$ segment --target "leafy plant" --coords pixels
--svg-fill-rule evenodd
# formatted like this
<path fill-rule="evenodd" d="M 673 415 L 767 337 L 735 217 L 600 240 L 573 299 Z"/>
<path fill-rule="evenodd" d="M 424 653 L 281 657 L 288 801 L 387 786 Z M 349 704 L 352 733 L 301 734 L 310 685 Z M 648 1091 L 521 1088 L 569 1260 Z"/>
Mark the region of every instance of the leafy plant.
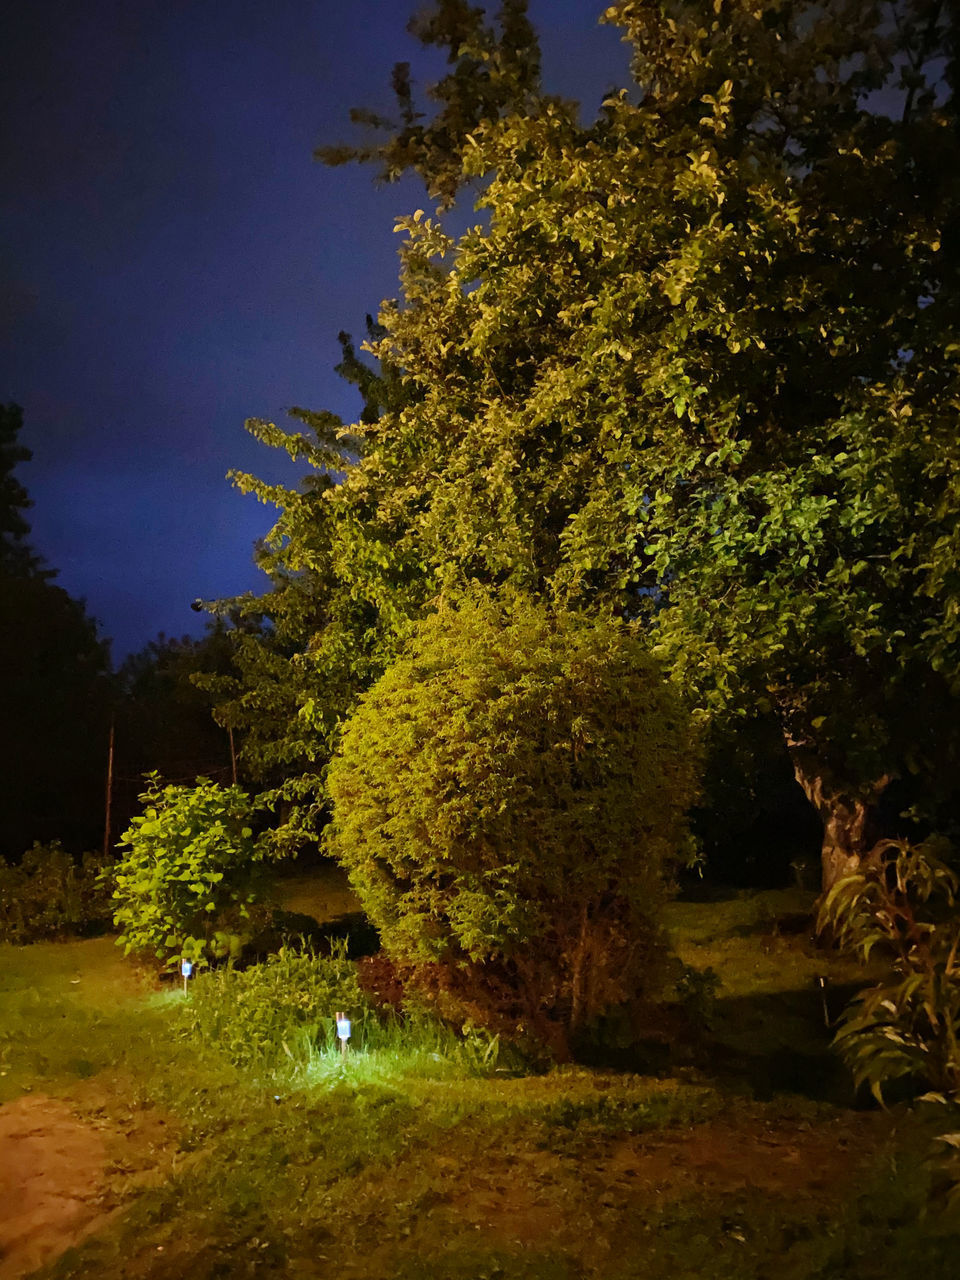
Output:
<path fill-rule="evenodd" d="M 934 850 L 933 841 L 917 847 L 901 840 L 879 845 L 865 870 L 840 880 L 827 895 L 820 911 L 820 930 L 831 930 L 839 945 L 858 951 L 865 961 L 875 954 L 886 954 L 892 961 L 891 977 L 856 996 L 844 1014 L 834 1042 L 859 1084 L 867 1083 L 877 1100 L 883 1103 L 882 1087 L 890 1081 L 909 1077 L 932 1087 L 923 1099 L 957 1107 L 960 1096 L 960 877 Z M 938 1140 L 946 1149 L 938 1160 L 941 1175 L 940 1196 L 949 1208 L 960 1208 L 960 1132 L 942 1134 Z"/>
<path fill-rule="evenodd" d="M 261 865 L 266 855 L 265 840 L 253 838 L 254 801 L 238 787 L 223 787 L 201 778 L 195 787 L 163 785 L 155 773 L 141 797 L 146 812 L 134 818 L 118 845 L 127 848 L 113 874 L 114 921 L 122 931 L 117 941 L 127 952 L 150 953 L 173 968 L 182 957 L 202 966 L 215 959 L 236 958 L 256 927 L 250 911 L 261 890 Z"/>
<path fill-rule="evenodd" d="M 80 932 L 109 920 L 111 912 L 109 890 L 102 875 L 107 865 L 101 854 L 86 852 L 78 862 L 56 840 L 47 844 L 36 843 L 23 857 L 19 865 L 11 865 L 0 857 L 0 941 L 22 944 L 42 939 Z"/>
<path fill-rule="evenodd" d="M 329 958 L 284 947 L 261 964 L 241 970 L 225 968 L 201 975 L 192 986 L 192 996 L 184 1012 L 186 1032 L 214 1045 L 238 1066 L 257 1066 L 274 1069 L 288 1063 L 302 1067 L 309 1061 L 310 1047 L 332 1048 L 335 1040 L 334 1015 L 337 1010 L 346 1011 L 354 1024 L 351 1042 L 360 1045 L 365 1041 L 364 1031 L 371 1009 L 358 983 L 355 963 L 346 957 L 346 947 L 338 947 Z"/>
<path fill-rule="evenodd" d="M 887 841 L 879 845 L 865 871 L 841 879 L 827 895 L 820 912 L 819 928 L 832 931 L 838 945 L 859 952 L 864 960 L 884 952 L 892 961 L 891 978 L 858 995 L 843 1016 L 835 1043 L 853 1071 L 857 1083 L 867 1083 L 880 1102 L 885 1081 L 912 1076 L 925 1080 L 934 1090 L 948 1097 L 960 1094 L 960 916 L 957 911 L 960 879 L 929 845 L 914 847 L 904 841 Z"/>
<path fill-rule="evenodd" d="M 722 984 L 720 976 L 711 965 L 702 970 L 684 963 L 675 984 L 677 997 L 694 1030 L 699 1033 L 711 1029 L 716 1008 L 717 994 Z"/>
<path fill-rule="evenodd" d="M 528 1035 L 563 1057 L 577 1035 L 606 1010 L 629 1004 L 651 990 L 664 949 L 655 923 L 670 870 L 691 851 L 685 815 L 696 786 L 697 754 L 687 718 L 656 664 L 627 625 L 551 612 L 520 595 L 467 601 L 424 622 L 419 638 L 366 695 L 346 727 L 327 779 L 335 810 L 327 838 L 399 970 L 443 1015 L 515 1036 Z"/>

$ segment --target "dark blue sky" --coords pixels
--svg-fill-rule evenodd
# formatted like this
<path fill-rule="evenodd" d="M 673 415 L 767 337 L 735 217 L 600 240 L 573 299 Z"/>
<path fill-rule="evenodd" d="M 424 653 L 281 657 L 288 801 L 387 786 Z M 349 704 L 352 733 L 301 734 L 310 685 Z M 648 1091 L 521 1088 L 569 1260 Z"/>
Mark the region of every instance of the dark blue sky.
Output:
<path fill-rule="evenodd" d="M 269 529 L 271 510 L 236 492 L 223 477 L 232 466 L 275 480 L 295 474 L 242 430 L 245 417 L 282 418 L 287 405 L 330 408 L 352 418 L 358 404 L 334 373 L 339 329 L 362 333 L 365 313 L 396 292 L 394 218 L 426 202 L 416 182 L 376 189 L 366 168 L 327 169 L 310 159 L 314 146 L 350 137 L 346 111 L 353 105 L 389 106 L 389 70 L 398 59 L 436 68 L 404 30 L 415 3 L 402 0 L 47 0 L 7 6 L 0 63 L 2 199 L 0 214 L 0 401 L 19 401 L 25 411 L 24 441 L 35 457 L 18 472 L 33 498 L 32 543 L 59 572 L 60 585 L 85 599 L 120 658 L 163 631 L 175 635 L 203 629 L 189 602 L 265 586 L 251 562 L 252 543 Z M 628 58 L 617 31 L 596 26 L 605 0 L 532 0 L 531 13 L 543 37 L 545 82 L 593 107 L 612 84 L 624 82 Z"/>

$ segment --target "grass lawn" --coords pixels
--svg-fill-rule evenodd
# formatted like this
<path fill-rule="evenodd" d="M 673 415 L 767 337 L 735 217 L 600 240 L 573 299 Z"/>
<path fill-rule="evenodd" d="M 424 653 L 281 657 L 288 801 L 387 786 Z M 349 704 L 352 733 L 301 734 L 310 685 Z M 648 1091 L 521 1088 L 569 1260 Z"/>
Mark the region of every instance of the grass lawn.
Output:
<path fill-rule="evenodd" d="M 37 1263 L 42 1277 L 172 1280 L 258 1276 L 480 1279 L 795 1280 L 898 1277 L 915 1270 L 927 1280 L 960 1276 L 960 1236 L 943 1220 L 923 1215 L 929 1175 L 923 1160 L 940 1114 L 854 1107 L 849 1085 L 829 1053 L 819 977 L 825 977 L 828 1014 L 835 1015 L 858 970 L 815 949 L 798 923 L 809 904 L 801 895 L 766 893 L 671 906 L 668 924 L 680 958 L 701 971 L 711 966 L 722 981 L 715 1002 L 703 1004 L 703 1042 L 691 1053 L 653 1042 L 625 1069 L 575 1067 L 527 1077 L 489 1067 L 486 1075 L 437 1051 L 321 1059 L 301 1075 L 248 1075 L 177 1032 L 183 989 L 137 975 L 108 939 L 0 950 L 0 1148 L 6 1123 L 23 1179 L 46 1177 L 47 1237 L 0 1228 L 0 1280 L 13 1280 Z M 341 881 L 326 873 L 285 883 L 285 906 L 318 917 L 355 909 Z"/>

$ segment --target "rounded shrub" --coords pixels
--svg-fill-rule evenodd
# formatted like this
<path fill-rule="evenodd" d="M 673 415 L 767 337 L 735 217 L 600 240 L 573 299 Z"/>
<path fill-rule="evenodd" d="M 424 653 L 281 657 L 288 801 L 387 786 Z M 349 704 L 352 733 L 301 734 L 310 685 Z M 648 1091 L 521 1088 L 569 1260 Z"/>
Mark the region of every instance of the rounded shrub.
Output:
<path fill-rule="evenodd" d="M 641 1002 L 659 976 L 658 913 L 672 867 L 691 853 L 686 814 L 696 791 L 698 753 L 691 725 L 677 697 L 629 624 L 550 612 L 523 596 L 465 602 L 429 618 L 402 656 L 359 701 L 327 774 L 334 815 L 327 833 L 327 847 L 344 866 L 388 953 L 410 986 L 431 998 L 443 1014 L 517 1036 L 530 1035 L 564 1057 L 580 1034 L 606 1014 Z"/>
<path fill-rule="evenodd" d="M 164 787 L 155 774 L 141 798 L 145 812 L 134 819 L 118 844 L 124 851 L 114 870 L 114 920 L 121 932 L 117 942 L 129 953 L 151 954 L 174 968 L 182 956 L 202 966 L 214 959 L 236 958 L 256 927 L 250 909 L 257 900 L 265 843 L 253 837 L 253 800 L 238 787 L 223 787 L 202 778 L 192 787 L 171 785 Z"/>

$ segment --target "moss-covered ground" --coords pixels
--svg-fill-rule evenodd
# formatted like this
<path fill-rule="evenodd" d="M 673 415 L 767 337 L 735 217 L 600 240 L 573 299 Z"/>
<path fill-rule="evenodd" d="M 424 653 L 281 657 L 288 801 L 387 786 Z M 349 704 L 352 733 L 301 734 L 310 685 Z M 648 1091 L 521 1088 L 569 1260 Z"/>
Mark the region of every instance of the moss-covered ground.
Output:
<path fill-rule="evenodd" d="M 662 1033 L 617 1066 L 569 1067 L 538 1075 L 470 1074 L 426 1053 L 322 1063 L 300 1078 L 249 1076 L 177 1034 L 182 988 L 135 972 L 107 938 L 0 950 L 0 1130 L 27 1117 L 0 1160 L 20 1159 L 25 1183 L 44 1159 L 44 1116 L 67 1146 L 89 1136 L 82 1187 L 59 1186 L 74 1225 L 39 1253 L 14 1240 L 0 1260 L 0 1280 L 13 1280 L 42 1255 L 41 1276 L 159 1280 L 267 1277 L 491 1279 L 795 1280 L 900 1277 L 915 1271 L 930 1280 L 960 1276 L 960 1231 L 925 1210 L 929 1177 L 925 1161 L 936 1114 L 858 1104 L 831 1053 L 827 1026 L 862 973 L 813 945 L 806 922 L 810 901 L 794 893 L 764 893 L 673 904 L 667 924 L 684 963 L 720 976 L 715 999 L 693 997 L 699 1038 L 674 1045 Z M 319 917 L 351 909 L 342 884 L 323 875 L 286 885 L 288 906 Z M 44 1230 L 42 1210 L 22 1230 Z"/>

